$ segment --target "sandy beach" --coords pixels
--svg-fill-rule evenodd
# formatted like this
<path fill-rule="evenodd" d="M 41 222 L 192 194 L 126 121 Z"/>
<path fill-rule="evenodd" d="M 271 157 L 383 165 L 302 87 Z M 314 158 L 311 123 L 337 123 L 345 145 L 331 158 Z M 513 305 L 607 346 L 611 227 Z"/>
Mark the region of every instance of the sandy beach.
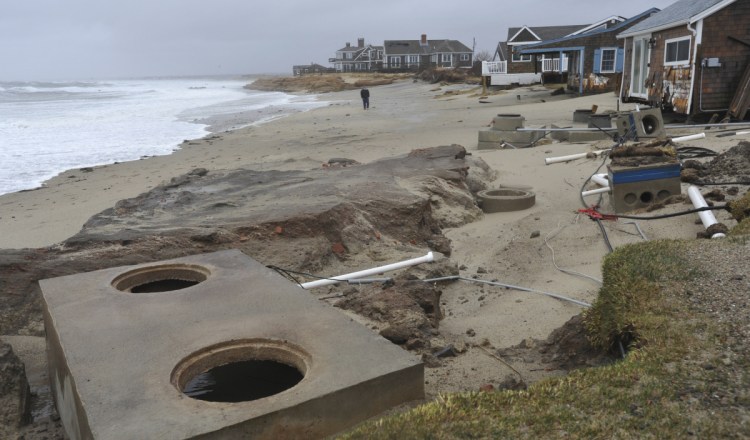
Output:
<path fill-rule="evenodd" d="M 427 147 L 457 144 L 498 172 L 495 187 L 521 185 L 531 187 L 536 194 L 535 206 L 521 211 L 487 214 L 477 221 L 444 231 L 451 241 L 452 259 L 461 269 L 462 276 L 475 276 L 565 296 L 589 303 L 594 300 L 600 285 L 602 259 L 608 252 L 597 224 L 576 212 L 581 206 L 579 191 L 582 184 L 601 165 L 601 159 L 586 159 L 546 166 L 543 159 L 609 147 L 611 140 L 577 144 L 552 142 L 525 149 L 477 150 L 478 131 L 488 127 L 494 116 L 502 112 L 524 115 L 526 127 L 571 126 L 574 110 L 598 106 L 598 112 L 633 109 L 631 105 L 619 105 L 613 93 L 582 97 L 552 96 L 550 88 L 536 86 L 495 93 L 480 102 L 479 87 L 464 85 L 437 86 L 409 80 L 371 88 L 370 109 L 363 111 L 357 90 L 320 95 L 319 99 L 330 102 L 327 107 L 295 114 L 261 125 L 210 134 L 202 139 L 185 141 L 174 154 L 62 173 L 38 189 L 0 196 L 0 249 L 53 247 L 78 232 L 90 216 L 198 167 L 211 171 L 241 168 L 260 170 L 293 170 L 318 168 L 332 158 L 346 158 L 365 163 Z M 487 384 L 498 384 L 514 371 L 476 346 L 503 348 L 546 336 L 583 310 L 581 306 L 538 294 L 466 283 L 453 283 L 443 290 L 441 304 L 444 317 L 434 345 L 454 345 L 462 355 L 446 359 L 442 367 L 425 369 L 428 399 L 442 392 L 476 390 Z M 694 214 L 661 221 L 638 222 L 648 239 L 678 238 L 691 239 L 703 229 Z M 633 223 L 604 222 L 613 247 L 643 240 Z M 739 143 L 735 137 L 716 138 L 709 131 L 706 139 L 689 144 L 722 152 Z M 549 374 L 526 362 L 513 365 L 528 383 Z M 703 129 L 670 130 L 669 136 L 698 133 Z M 718 219 L 731 227 L 736 223 L 724 212 L 717 212 Z M 688 209 L 686 204 L 663 207 L 660 213 Z M 556 266 L 587 275 L 579 276 L 559 271 Z M 223 127 L 242 121 L 220 121 Z"/>
<path fill-rule="evenodd" d="M 592 163 L 581 161 L 566 165 L 544 167 L 544 157 L 584 152 L 591 148 L 586 144 L 556 143 L 527 150 L 476 150 L 478 129 L 486 128 L 497 113 L 516 113 L 526 117 L 525 127 L 539 127 L 553 123 L 562 126 L 571 126 L 573 110 L 597 105 L 599 113 L 618 109 L 615 95 L 607 94 L 570 99 L 550 96 L 550 90 L 540 86 L 511 90 L 490 97 L 487 103 L 479 103 L 477 87 L 457 85 L 444 86 L 404 81 L 395 84 L 377 87 L 373 90 L 372 105 L 369 111 L 362 110 L 357 90 L 319 95 L 319 99 L 331 102 L 329 106 L 309 112 L 294 114 L 266 124 L 210 134 L 203 139 L 187 140 L 171 155 L 96 167 L 93 171 L 73 169 L 63 173 L 45 183 L 42 188 L 0 196 L 0 248 L 33 248 L 53 245 L 75 234 L 90 216 L 112 206 L 119 200 L 135 196 L 169 179 L 199 166 L 212 170 L 239 168 L 276 169 L 318 166 L 333 157 L 346 157 L 362 162 L 405 153 L 413 149 L 451 144 L 463 145 L 501 173 L 501 181 L 535 186 L 540 197 L 560 198 L 547 191 L 562 191 L 561 183 L 579 184 L 575 179 L 588 173 Z M 726 147 L 737 144 L 733 138 L 714 139 L 709 136 L 701 145 Z M 228 127 L 244 123 L 241 115 L 234 120 L 223 119 L 212 126 Z M 462 94 L 445 94 L 451 90 L 464 90 L 468 88 L 473 92 Z M 577 206 L 575 192 L 570 192 L 571 209 Z M 690 135 L 701 129 L 685 130 Z M 618 108 L 633 109 L 627 103 Z M 542 186 L 549 181 L 551 188 Z"/>

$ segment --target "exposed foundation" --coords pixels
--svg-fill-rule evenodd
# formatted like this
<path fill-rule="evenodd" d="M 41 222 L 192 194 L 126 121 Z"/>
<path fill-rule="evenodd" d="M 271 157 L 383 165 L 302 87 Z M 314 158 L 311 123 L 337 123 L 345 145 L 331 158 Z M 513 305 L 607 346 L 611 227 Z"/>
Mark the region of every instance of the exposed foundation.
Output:
<path fill-rule="evenodd" d="M 339 432 L 400 403 L 423 398 L 423 366 L 417 358 L 356 323 L 239 251 L 226 251 L 131 267 L 122 267 L 40 281 L 43 293 L 51 384 L 60 416 L 70 438 L 319 438 Z"/>

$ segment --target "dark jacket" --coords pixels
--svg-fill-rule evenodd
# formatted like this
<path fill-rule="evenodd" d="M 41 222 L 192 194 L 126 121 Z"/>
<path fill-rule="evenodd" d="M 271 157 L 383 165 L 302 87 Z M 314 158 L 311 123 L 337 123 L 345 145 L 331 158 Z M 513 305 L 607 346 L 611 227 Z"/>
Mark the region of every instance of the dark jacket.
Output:
<path fill-rule="evenodd" d="M 365 88 L 361 90 L 360 94 L 362 99 L 369 98 L 370 94 L 368 89 Z"/>

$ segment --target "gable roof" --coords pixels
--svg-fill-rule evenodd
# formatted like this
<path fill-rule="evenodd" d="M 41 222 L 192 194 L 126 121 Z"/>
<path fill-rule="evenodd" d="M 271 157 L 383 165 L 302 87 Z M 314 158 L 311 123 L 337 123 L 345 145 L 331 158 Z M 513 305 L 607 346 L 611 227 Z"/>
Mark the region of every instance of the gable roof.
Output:
<path fill-rule="evenodd" d="M 508 35 L 507 44 L 513 44 L 513 40 L 522 33 L 522 31 L 527 30 L 537 37 L 539 42 L 562 37 L 570 34 L 589 26 L 590 25 L 567 25 L 565 26 L 553 26 L 531 27 L 527 26 L 510 28 L 508 30 Z"/>
<path fill-rule="evenodd" d="M 626 18 L 619 16 L 610 16 L 592 24 L 584 28 L 569 34 L 571 36 L 580 34 L 599 29 L 601 27 L 610 28 L 619 22 L 620 23 L 626 21 Z"/>
<path fill-rule="evenodd" d="M 658 31 L 682 25 L 690 24 L 702 19 L 727 6 L 735 2 L 737 0 L 680 0 L 653 16 L 636 25 L 616 37 L 623 38 L 640 34 Z"/>
<path fill-rule="evenodd" d="M 463 52 L 472 52 L 469 48 L 462 43 L 456 40 L 427 40 L 427 45 L 421 45 L 421 40 L 386 40 L 384 43 L 384 51 L 389 55 L 408 55 L 419 54 L 423 55 L 448 52 L 454 53 Z"/>
<path fill-rule="evenodd" d="M 498 59 L 499 57 L 499 61 L 505 61 L 509 58 L 507 57 L 508 51 L 508 49 L 507 42 L 499 42 L 496 48 L 495 54 Z M 494 56 L 493 59 L 494 61 Z"/>
<path fill-rule="evenodd" d="M 648 16 L 659 12 L 659 8 L 651 8 L 625 20 L 607 28 L 603 28 L 595 29 L 591 31 L 583 33 L 578 33 L 560 38 L 539 43 L 525 46 L 520 50 L 520 53 L 525 54 L 527 49 L 540 49 L 552 44 L 557 44 L 563 42 L 573 42 L 581 39 L 599 35 L 605 33 L 616 32 L 634 25 L 634 24 Z"/>

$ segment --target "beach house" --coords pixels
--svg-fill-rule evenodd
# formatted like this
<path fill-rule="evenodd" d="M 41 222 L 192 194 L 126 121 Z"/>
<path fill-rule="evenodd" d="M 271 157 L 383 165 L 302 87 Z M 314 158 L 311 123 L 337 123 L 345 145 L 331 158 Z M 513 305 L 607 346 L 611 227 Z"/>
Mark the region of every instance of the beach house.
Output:
<path fill-rule="evenodd" d="M 688 115 L 696 115 L 702 113 L 714 113 L 743 120 L 750 104 L 750 0 L 681 0 L 617 35 L 624 43 L 624 68 L 620 96 L 625 102 L 640 102 Z"/>
<path fill-rule="evenodd" d="M 383 61 L 383 47 L 365 44 L 365 38 L 358 38 L 357 46 L 352 46 L 348 41 L 343 48 L 336 51 L 336 56 L 328 61 L 333 64 L 335 72 L 360 72 L 377 71 L 381 70 Z"/>
<path fill-rule="evenodd" d="M 420 40 L 385 40 L 383 47 L 383 71 L 411 71 L 429 67 L 452 68 L 464 68 L 468 69 L 472 67 L 473 50 L 459 41 L 446 39 L 434 40 L 428 40 L 427 35 L 422 33 Z"/>
<path fill-rule="evenodd" d="M 483 76 L 489 76 L 491 85 L 530 84 L 542 82 L 542 72 L 552 72 L 556 74 L 567 70 L 567 60 L 543 55 L 533 60 L 531 55 L 521 53 L 520 49 L 528 45 L 537 44 L 584 32 L 598 28 L 603 23 L 596 23 L 587 25 L 574 25 L 534 27 L 526 26 L 509 28 L 506 41 L 498 43 L 492 62 L 483 62 Z"/>
<path fill-rule="evenodd" d="M 617 39 L 617 35 L 646 19 L 660 10 L 652 8 L 628 19 L 614 16 L 598 21 L 596 26 L 591 26 L 561 38 L 554 39 L 541 43 L 526 45 L 516 51 L 518 56 L 532 59 L 531 65 L 540 65 L 536 60 L 541 60 L 543 80 L 553 77 L 552 70 L 557 69 L 555 78 L 567 83 L 567 88 L 582 94 L 587 93 L 619 90 L 624 62 L 624 51 L 621 41 Z M 564 62 L 551 64 L 558 59 Z"/>

